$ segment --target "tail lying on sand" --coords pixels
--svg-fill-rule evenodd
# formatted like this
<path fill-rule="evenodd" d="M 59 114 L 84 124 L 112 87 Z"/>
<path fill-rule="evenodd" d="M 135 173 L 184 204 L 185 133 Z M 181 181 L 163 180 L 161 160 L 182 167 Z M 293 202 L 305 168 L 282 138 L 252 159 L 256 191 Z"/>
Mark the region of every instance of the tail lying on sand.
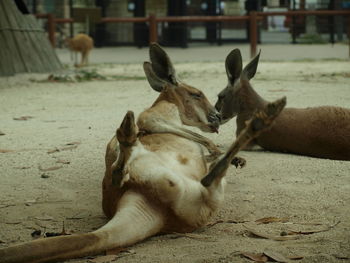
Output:
<path fill-rule="evenodd" d="M 28 263 L 51 262 L 97 254 L 113 248 L 131 245 L 148 237 L 159 233 L 163 226 L 163 218 L 159 211 L 155 210 L 142 195 L 134 192 L 126 192 L 121 201 L 117 213 L 105 226 L 91 233 L 81 234 L 40 239 L 6 248 L 0 249 L 0 263 Z"/>

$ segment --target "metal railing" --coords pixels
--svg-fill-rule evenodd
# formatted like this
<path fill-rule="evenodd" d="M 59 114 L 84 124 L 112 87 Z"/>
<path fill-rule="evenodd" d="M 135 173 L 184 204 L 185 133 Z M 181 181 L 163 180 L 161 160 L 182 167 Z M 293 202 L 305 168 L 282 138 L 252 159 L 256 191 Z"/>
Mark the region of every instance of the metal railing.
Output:
<path fill-rule="evenodd" d="M 321 10 L 313 11 L 295 10 L 297 11 L 275 12 L 250 12 L 250 14 L 245 16 L 178 16 L 156 17 L 155 15 L 151 15 L 148 17 L 132 17 L 128 18 L 116 17 L 105 17 L 101 19 L 100 23 L 148 23 L 149 29 L 149 42 L 158 42 L 158 23 L 171 22 L 184 22 L 182 23 L 191 22 L 231 22 L 244 21 L 249 23 L 249 31 L 250 53 L 251 57 L 255 56 L 257 52 L 258 34 L 258 22 L 269 16 L 288 16 L 292 17 L 303 16 L 343 16 L 348 17 L 347 33 L 349 40 L 350 38 L 350 10 Z M 49 39 L 54 47 L 55 45 L 55 38 L 54 36 L 56 23 L 74 23 L 74 20 L 70 18 L 56 18 L 51 14 L 37 14 L 36 18 L 47 18 Z M 350 54 L 350 41 L 349 42 L 349 56 Z"/>

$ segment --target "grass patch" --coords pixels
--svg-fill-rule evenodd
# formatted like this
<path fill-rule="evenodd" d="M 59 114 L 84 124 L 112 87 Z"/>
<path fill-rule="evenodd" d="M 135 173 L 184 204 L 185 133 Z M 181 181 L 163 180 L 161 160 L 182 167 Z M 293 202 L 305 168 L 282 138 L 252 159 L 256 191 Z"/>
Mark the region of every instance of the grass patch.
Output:
<path fill-rule="evenodd" d="M 317 34 L 305 34 L 298 38 L 298 43 L 303 44 L 326 44 L 327 42 L 327 41 L 323 39 L 321 35 Z"/>

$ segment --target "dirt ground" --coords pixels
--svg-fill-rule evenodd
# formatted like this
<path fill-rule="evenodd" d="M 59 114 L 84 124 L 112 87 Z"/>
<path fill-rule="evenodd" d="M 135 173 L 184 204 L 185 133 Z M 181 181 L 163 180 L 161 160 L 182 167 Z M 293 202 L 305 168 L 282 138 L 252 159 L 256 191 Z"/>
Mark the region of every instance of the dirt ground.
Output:
<path fill-rule="evenodd" d="M 106 145 L 128 109 L 137 114 L 152 104 L 157 95 L 149 86 L 143 75 L 141 63 L 133 64 L 95 64 L 89 68 L 96 68 L 101 75 L 113 76 L 113 80 L 91 81 L 71 83 L 39 82 L 46 79 L 49 75 L 20 75 L 8 78 L 0 78 L 0 130 L 4 135 L 0 136 L 0 186 L 0 248 L 32 239 L 31 233 L 35 230 L 50 232 L 61 232 L 63 220 L 67 232 L 81 233 L 94 230 L 106 223 L 101 207 L 101 182 L 104 171 L 104 154 Z M 242 169 L 230 168 L 227 177 L 228 183 L 225 204 L 211 220 L 212 224 L 189 235 L 169 235 L 153 237 L 131 247 L 118 255 L 106 258 L 94 257 L 69 261 L 74 262 L 175 262 L 187 263 L 232 262 L 253 262 L 240 254 L 244 252 L 274 254 L 287 257 L 298 256 L 299 260 L 292 262 L 350 262 L 350 162 L 319 159 L 309 157 L 261 151 L 240 152 L 247 161 L 247 166 Z M 301 107 L 324 105 L 350 106 L 350 69 L 348 61 L 334 60 L 283 62 L 262 61 L 259 66 L 258 73 L 252 83 L 255 88 L 264 98 L 271 100 L 287 95 L 288 106 Z M 216 100 L 216 95 L 226 84 L 224 65 L 223 61 L 215 62 L 175 63 L 179 77 L 186 82 L 203 90 L 213 104 Z M 223 147 L 227 147 L 234 139 L 235 120 L 221 126 L 219 134 L 205 134 Z M 301 232 L 294 240 L 278 241 L 272 238 L 289 231 Z M 284 221 L 260 224 L 254 221 L 266 217 L 275 217 Z M 268 239 L 250 235 L 248 229 L 267 235 Z M 24 116 L 23 120 L 14 120 Z"/>

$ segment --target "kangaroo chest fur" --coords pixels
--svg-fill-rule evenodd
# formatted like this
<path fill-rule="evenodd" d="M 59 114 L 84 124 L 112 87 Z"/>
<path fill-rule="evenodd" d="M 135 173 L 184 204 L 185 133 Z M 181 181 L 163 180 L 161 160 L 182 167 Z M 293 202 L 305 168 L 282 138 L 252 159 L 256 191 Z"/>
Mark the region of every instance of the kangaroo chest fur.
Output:
<path fill-rule="evenodd" d="M 200 180 L 207 174 L 208 170 L 206 162 L 204 158 L 204 149 L 197 143 L 173 134 L 163 133 L 162 126 L 172 125 L 173 122 L 181 125 L 179 114 L 175 106 L 170 103 L 160 103 L 161 110 L 157 109 L 151 109 L 141 114 L 137 123 L 140 130 L 153 132 L 140 137 L 138 143 L 133 147 L 131 156 L 127 164 L 129 175 L 128 187 L 135 188 L 142 192 L 146 197 L 155 201 L 162 210 L 166 210 L 167 217 L 165 231 L 178 231 L 182 229 L 185 231 L 192 230 L 205 224 L 214 211 L 219 207 L 223 199 L 223 188 L 226 181 L 222 180 L 222 189 L 211 193 L 200 184 Z"/>

